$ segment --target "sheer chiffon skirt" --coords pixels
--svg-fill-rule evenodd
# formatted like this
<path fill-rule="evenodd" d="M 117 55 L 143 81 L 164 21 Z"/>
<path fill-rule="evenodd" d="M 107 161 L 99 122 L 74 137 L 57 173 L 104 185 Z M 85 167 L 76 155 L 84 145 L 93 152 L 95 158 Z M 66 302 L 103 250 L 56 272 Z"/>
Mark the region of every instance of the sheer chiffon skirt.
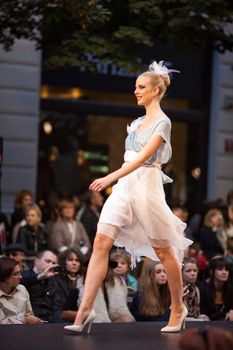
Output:
<path fill-rule="evenodd" d="M 114 245 L 125 248 L 131 254 L 132 260 L 132 264 L 135 265 L 135 258 L 143 256 L 148 257 L 155 260 L 159 260 L 152 246 L 159 247 L 172 247 L 175 254 L 179 262 L 183 262 L 184 250 L 193 242 L 183 236 L 186 225 L 179 218 L 175 216 L 166 203 L 162 180 L 162 173 L 159 167 L 141 167 L 121 179 L 113 187 L 113 191 L 106 201 L 102 210 L 99 220 L 97 232 L 104 234 L 114 239 Z"/>

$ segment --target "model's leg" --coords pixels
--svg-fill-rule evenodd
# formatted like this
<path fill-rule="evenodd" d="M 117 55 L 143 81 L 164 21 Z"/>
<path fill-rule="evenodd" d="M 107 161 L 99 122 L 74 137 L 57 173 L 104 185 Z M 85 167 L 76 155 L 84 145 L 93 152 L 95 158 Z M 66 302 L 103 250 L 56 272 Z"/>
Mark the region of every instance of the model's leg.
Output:
<path fill-rule="evenodd" d="M 108 266 L 109 252 L 113 244 L 114 240 L 102 234 L 97 234 L 94 241 L 93 250 L 89 263 L 85 282 L 84 291 L 81 304 L 78 311 L 74 324 L 81 325 L 86 318 L 90 312 L 93 306 L 94 301 L 98 291 L 106 275 Z"/>
<path fill-rule="evenodd" d="M 163 248 L 153 247 L 154 250 L 164 266 L 167 277 L 169 287 L 171 296 L 171 312 L 169 320 L 168 326 L 172 327 L 177 325 L 181 318 L 183 310 L 183 303 L 182 299 L 183 293 L 183 289 L 181 269 L 179 264 L 175 256 L 171 247 L 167 247 Z"/>

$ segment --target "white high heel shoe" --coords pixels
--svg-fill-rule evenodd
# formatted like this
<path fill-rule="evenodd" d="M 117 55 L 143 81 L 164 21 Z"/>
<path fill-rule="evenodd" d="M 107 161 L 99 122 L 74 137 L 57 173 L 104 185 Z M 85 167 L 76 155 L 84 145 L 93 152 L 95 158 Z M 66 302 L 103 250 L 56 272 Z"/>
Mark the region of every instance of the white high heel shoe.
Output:
<path fill-rule="evenodd" d="M 87 328 L 87 332 L 89 335 L 92 325 L 92 324 L 94 320 L 96 315 L 94 309 L 92 309 L 90 313 L 84 322 L 80 325 L 68 325 L 64 327 L 64 329 L 69 331 L 79 333 L 83 332 L 85 328 Z"/>
<path fill-rule="evenodd" d="M 188 311 L 185 305 L 184 306 L 183 310 L 182 315 L 179 322 L 176 326 L 167 326 L 162 328 L 161 331 L 163 333 L 173 333 L 178 332 L 183 329 L 184 331 L 185 327 L 185 318 L 187 317 L 188 313 Z"/>

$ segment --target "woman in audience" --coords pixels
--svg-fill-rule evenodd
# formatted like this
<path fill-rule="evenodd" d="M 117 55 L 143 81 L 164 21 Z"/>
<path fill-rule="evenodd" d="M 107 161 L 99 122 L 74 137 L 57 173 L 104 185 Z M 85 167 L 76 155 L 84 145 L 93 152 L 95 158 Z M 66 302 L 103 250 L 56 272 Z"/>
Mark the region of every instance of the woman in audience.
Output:
<path fill-rule="evenodd" d="M 42 214 L 40 208 L 35 204 L 31 204 L 33 205 L 28 206 L 25 211 L 26 215 L 26 225 L 20 228 L 18 234 L 17 239 L 17 243 L 22 244 L 25 250 L 27 255 L 31 256 L 35 256 L 41 251 L 48 249 L 48 234 L 45 225 L 41 222 L 42 218 Z"/>
<path fill-rule="evenodd" d="M 106 277 L 102 284 L 102 285 L 97 294 L 96 298 L 94 302 L 94 309 L 96 313 L 96 317 L 94 322 L 121 322 L 123 323 L 134 322 L 135 320 L 128 307 L 127 302 L 127 287 L 125 282 L 123 278 L 118 275 L 114 273 L 114 268 L 116 268 L 117 264 L 115 261 L 110 260 Z"/>
<path fill-rule="evenodd" d="M 25 210 L 27 206 L 32 204 L 33 200 L 33 197 L 31 192 L 27 190 L 23 190 L 16 194 L 14 206 L 14 210 L 11 216 L 11 224 L 12 230 L 16 224 L 25 219 Z"/>
<path fill-rule="evenodd" d="M 138 321 L 167 321 L 169 318 L 170 312 L 169 308 L 170 304 L 170 295 L 165 271 L 163 266 L 161 262 L 155 261 L 151 261 L 146 263 L 142 270 L 141 275 L 139 279 L 138 290 L 134 297 L 131 309 L 131 311 L 137 322 Z"/>
<path fill-rule="evenodd" d="M 223 228 L 224 228 L 224 222 L 222 212 L 218 209 L 210 209 L 206 214 L 204 218 L 204 224 L 200 231 L 200 241 L 202 250 L 209 260 L 216 254 L 224 254 L 225 250 L 226 241 Z"/>
<path fill-rule="evenodd" d="M 223 256 L 218 258 L 212 259 L 210 267 L 210 277 L 208 283 L 203 284 L 200 288 L 201 313 L 207 315 L 210 320 L 221 320 L 228 319 L 233 321 L 233 287 L 231 281 L 230 267 L 229 264 Z"/>
<path fill-rule="evenodd" d="M 73 248 L 69 248 L 59 255 L 59 262 L 61 271 L 55 276 L 56 288 L 59 294 L 61 303 L 61 317 L 63 321 L 74 322 L 75 318 L 78 307 L 77 306 L 77 301 L 79 294 L 79 290 L 77 287 L 78 278 L 79 280 L 83 274 L 83 266 L 84 260 L 82 254 Z M 76 302 L 72 303 L 73 299 Z"/>
<path fill-rule="evenodd" d="M 87 254 L 90 250 L 91 246 L 90 242 L 84 227 L 79 221 L 75 220 L 76 206 L 73 200 L 62 200 L 59 204 L 59 218 L 55 224 L 53 225 L 51 237 L 51 241 L 53 249 L 60 253 L 71 247 L 81 251 L 83 254 Z"/>
<path fill-rule="evenodd" d="M 197 318 L 205 320 L 209 320 L 207 316 L 203 315 L 200 314 L 200 293 L 198 285 L 197 287 L 198 269 L 198 264 L 197 260 L 192 257 L 191 257 L 184 259 L 183 264 L 182 274 L 184 287 L 184 292 L 183 299 L 188 311 L 188 317 L 191 318 L 197 319 Z"/>
<path fill-rule="evenodd" d="M 129 322 L 134 322 L 135 320 L 130 311 L 127 304 L 127 287 L 123 278 L 114 273 L 114 268 L 116 268 L 117 264 L 115 261 L 109 260 L 108 269 L 106 277 L 98 291 L 97 295 L 94 302 L 94 309 L 96 313 L 96 317 L 94 322 L 99 323 L 122 322 L 122 323 Z M 85 275 L 77 279 L 78 298 L 73 295 L 69 298 L 68 306 L 70 310 L 75 308 L 79 308 L 82 299 L 85 277 Z"/>
<path fill-rule="evenodd" d="M 24 286 L 20 284 L 21 275 L 21 271 L 19 263 L 13 259 L 6 257 L 2 257 L 0 260 L 0 306 L 1 304 L 0 313 L 0 324 L 38 324 L 43 322 L 40 319 L 34 316 L 30 302 L 29 298 L 29 294 Z"/>

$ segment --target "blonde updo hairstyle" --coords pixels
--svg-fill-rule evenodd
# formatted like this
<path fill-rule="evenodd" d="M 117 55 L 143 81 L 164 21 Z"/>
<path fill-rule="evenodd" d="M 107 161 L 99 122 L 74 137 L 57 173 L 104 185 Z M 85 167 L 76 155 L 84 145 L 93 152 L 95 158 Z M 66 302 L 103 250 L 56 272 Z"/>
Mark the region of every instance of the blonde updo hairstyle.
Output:
<path fill-rule="evenodd" d="M 159 90 L 158 96 L 159 100 L 161 100 L 165 93 L 167 89 L 167 88 L 170 84 L 170 79 L 168 74 L 164 74 L 162 75 L 158 74 L 153 71 L 147 71 L 143 73 L 139 76 L 147 77 L 150 79 L 151 83 L 154 88 L 158 88 Z"/>

